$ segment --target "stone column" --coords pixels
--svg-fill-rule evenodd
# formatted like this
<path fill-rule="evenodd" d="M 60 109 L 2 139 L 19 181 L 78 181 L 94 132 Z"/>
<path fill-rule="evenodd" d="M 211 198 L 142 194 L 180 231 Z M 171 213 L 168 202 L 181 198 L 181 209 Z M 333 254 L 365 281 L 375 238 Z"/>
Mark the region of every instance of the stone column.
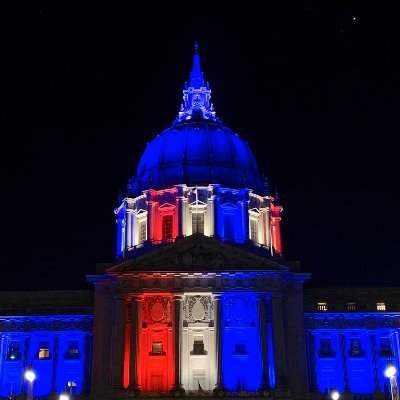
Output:
<path fill-rule="evenodd" d="M 370 333 L 370 342 L 372 358 L 373 370 L 375 392 L 380 392 L 379 383 L 378 369 L 377 356 L 375 339 L 375 335 L 374 333 Z"/>
<path fill-rule="evenodd" d="M 183 392 L 184 390 L 181 381 L 181 340 L 182 336 L 183 316 L 183 302 L 182 295 L 176 294 L 174 297 L 174 338 L 175 374 L 175 378 L 174 391 Z"/>
<path fill-rule="evenodd" d="M 52 393 L 56 393 L 56 387 L 57 367 L 58 360 L 59 344 L 59 337 L 57 334 L 54 338 L 53 352 L 52 357 L 53 360 L 52 365 L 52 387 L 51 391 Z"/>
<path fill-rule="evenodd" d="M 315 336 L 313 332 L 309 330 L 307 333 L 307 341 L 308 355 L 309 375 L 310 392 L 315 392 L 317 391 L 316 372 L 316 355 L 315 340 Z"/>
<path fill-rule="evenodd" d="M 216 369 L 215 367 L 216 375 L 216 382 L 214 392 L 224 390 L 223 378 L 222 373 L 222 325 L 221 294 L 214 294 L 213 297 L 214 321 L 215 333 L 215 341 L 216 339 L 215 348 L 215 355 Z"/>
<path fill-rule="evenodd" d="M 178 234 L 177 232 L 178 238 L 183 237 L 184 227 L 183 229 L 184 215 L 183 200 L 183 196 L 181 195 L 177 195 L 176 200 L 177 211 L 178 219 Z"/>
<path fill-rule="evenodd" d="M 4 345 L 5 337 L 6 336 L 2 335 L 0 337 L 0 376 L 4 376 L 2 374 L 3 360 L 5 359 L 4 350 Z"/>
<path fill-rule="evenodd" d="M 129 390 L 136 392 L 139 390 L 138 387 L 137 354 L 139 343 L 139 330 L 140 326 L 139 315 L 139 311 L 142 306 L 142 299 L 138 296 L 134 296 L 131 301 L 131 324 L 130 347 L 129 374 Z"/>
<path fill-rule="evenodd" d="M 270 217 L 270 210 L 269 206 L 268 206 L 263 214 L 264 221 L 265 225 L 265 245 L 270 248 L 271 246 L 271 236 Z"/>
<path fill-rule="evenodd" d="M 262 391 L 270 387 L 269 377 L 268 348 L 267 326 L 266 313 L 266 305 L 265 294 L 260 294 L 257 298 L 259 331 L 259 335 L 261 356 L 261 385 L 259 389 Z"/>
<path fill-rule="evenodd" d="M 276 381 L 276 389 L 286 389 L 287 382 L 286 381 L 286 361 L 284 339 L 283 319 L 281 293 L 274 292 L 276 293 L 272 293 L 271 303 L 272 313 L 272 326 L 273 336 L 274 354 L 274 358 Z"/>
<path fill-rule="evenodd" d="M 349 391 L 348 381 L 347 364 L 347 358 L 345 344 L 345 334 L 340 332 L 339 337 L 339 342 L 341 354 L 342 368 L 343 372 L 344 386 L 345 391 Z"/>
<path fill-rule="evenodd" d="M 92 346 L 92 334 L 90 333 L 85 333 L 84 338 L 84 365 L 83 386 L 83 390 L 85 393 L 89 393 L 90 389 L 90 380 L 91 370 L 90 366 L 91 362 Z"/>
<path fill-rule="evenodd" d="M 123 389 L 123 377 L 124 355 L 125 328 L 125 324 L 126 304 L 125 299 L 121 298 L 117 298 L 114 302 L 114 313 L 113 328 L 112 351 L 111 379 L 112 386 L 116 389 Z"/>
<path fill-rule="evenodd" d="M 28 367 L 30 363 L 28 359 L 29 351 L 30 338 L 29 336 L 25 336 L 24 345 L 23 359 L 24 361 L 24 369 Z M 21 389 L 21 393 L 25 394 L 26 393 L 25 389 L 26 387 L 24 379 L 21 384 L 22 385 Z"/>
<path fill-rule="evenodd" d="M 126 213 L 126 217 L 127 221 L 126 226 L 126 234 L 127 238 L 126 243 L 126 247 L 128 248 L 132 247 L 133 238 L 132 237 L 132 212 L 131 210 L 127 210 Z"/>
<path fill-rule="evenodd" d="M 216 196 L 212 195 L 208 198 L 207 203 L 207 207 L 206 216 L 208 213 L 207 224 L 207 230 L 205 230 L 205 234 L 207 234 L 207 232 L 210 237 L 214 236 L 214 205 L 215 197 Z"/>

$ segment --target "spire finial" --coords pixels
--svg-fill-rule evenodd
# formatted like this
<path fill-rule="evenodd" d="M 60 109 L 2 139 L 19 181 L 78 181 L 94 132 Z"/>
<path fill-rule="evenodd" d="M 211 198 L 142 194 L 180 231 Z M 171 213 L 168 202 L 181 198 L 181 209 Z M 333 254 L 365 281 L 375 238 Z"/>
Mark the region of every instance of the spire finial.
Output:
<path fill-rule="evenodd" d="M 192 70 L 190 74 L 190 82 L 189 86 L 194 87 L 192 88 L 198 89 L 204 86 L 204 79 L 200 64 L 200 56 L 198 52 L 199 46 L 197 42 L 195 42 L 194 49 L 193 66 Z"/>

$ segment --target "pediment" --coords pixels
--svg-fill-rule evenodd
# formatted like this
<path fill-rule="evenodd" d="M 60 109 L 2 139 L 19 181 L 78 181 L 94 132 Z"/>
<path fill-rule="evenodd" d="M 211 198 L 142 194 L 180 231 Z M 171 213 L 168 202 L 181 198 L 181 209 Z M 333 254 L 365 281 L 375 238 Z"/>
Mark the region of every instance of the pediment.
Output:
<path fill-rule="evenodd" d="M 237 208 L 237 204 L 236 206 L 235 204 L 231 202 L 228 202 L 220 205 L 222 206 L 220 207 L 225 208 L 235 209 Z"/>
<path fill-rule="evenodd" d="M 196 271 L 250 271 L 288 271 L 288 267 L 284 266 L 269 258 L 255 254 L 235 245 L 225 243 L 219 240 L 197 233 L 190 236 L 177 240 L 173 243 L 161 246 L 137 257 L 123 260 L 106 271 L 112 273 L 138 271 L 178 271 L 182 272 L 189 271 L 191 272 Z"/>
<path fill-rule="evenodd" d="M 175 206 L 175 205 L 165 202 L 167 203 L 162 203 L 164 204 L 160 205 L 159 209 L 170 208 L 174 208 Z"/>

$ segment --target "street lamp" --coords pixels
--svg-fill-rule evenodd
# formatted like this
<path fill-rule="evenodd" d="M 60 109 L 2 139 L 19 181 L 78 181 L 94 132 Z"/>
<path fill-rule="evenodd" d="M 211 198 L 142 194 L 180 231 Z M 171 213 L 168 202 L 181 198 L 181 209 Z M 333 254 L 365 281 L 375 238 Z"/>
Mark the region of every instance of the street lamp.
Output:
<path fill-rule="evenodd" d="M 334 400 L 338 400 L 340 396 L 339 392 L 335 390 L 333 390 L 330 395 L 331 399 Z"/>
<path fill-rule="evenodd" d="M 59 399 L 60 400 L 70 400 L 70 397 L 68 391 L 65 390 L 60 394 Z"/>
<path fill-rule="evenodd" d="M 399 400 L 399 391 L 398 384 L 396 376 L 397 370 L 394 364 L 390 361 L 389 361 L 387 365 L 387 367 L 385 371 L 385 376 L 390 379 L 390 383 L 391 389 L 392 400 Z"/>
<path fill-rule="evenodd" d="M 25 378 L 28 382 L 28 391 L 27 400 L 33 400 L 33 383 L 36 378 L 36 375 L 31 366 L 26 370 L 24 377 L 25 375 Z"/>

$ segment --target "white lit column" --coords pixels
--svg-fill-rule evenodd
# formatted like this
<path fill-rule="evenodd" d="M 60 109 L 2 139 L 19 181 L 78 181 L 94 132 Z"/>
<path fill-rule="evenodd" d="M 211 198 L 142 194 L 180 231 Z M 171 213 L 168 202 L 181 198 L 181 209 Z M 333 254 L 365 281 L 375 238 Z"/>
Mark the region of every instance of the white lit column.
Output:
<path fill-rule="evenodd" d="M 222 325 L 221 294 L 213 294 L 214 316 L 215 338 L 215 360 L 216 366 L 215 364 L 216 376 L 216 382 L 214 390 L 215 391 L 223 390 L 224 388 L 222 373 Z"/>
<path fill-rule="evenodd" d="M 265 213 L 263 213 L 265 228 L 265 244 L 267 247 L 271 247 L 271 235 L 270 216 L 270 208 L 266 206 Z"/>
<path fill-rule="evenodd" d="M 207 207 L 206 214 L 207 220 L 205 230 L 205 234 L 208 236 L 214 236 L 214 202 L 215 196 L 213 195 L 208 198 L 207 203 Z"/>
<path fill-rule="evenodd" d="M 131 210 L 127 210 L 126 213 L 127 222 L 126 226 L 127 244 L 127 248 L 133 247 L 132 246 L 132 212 Z"/>

